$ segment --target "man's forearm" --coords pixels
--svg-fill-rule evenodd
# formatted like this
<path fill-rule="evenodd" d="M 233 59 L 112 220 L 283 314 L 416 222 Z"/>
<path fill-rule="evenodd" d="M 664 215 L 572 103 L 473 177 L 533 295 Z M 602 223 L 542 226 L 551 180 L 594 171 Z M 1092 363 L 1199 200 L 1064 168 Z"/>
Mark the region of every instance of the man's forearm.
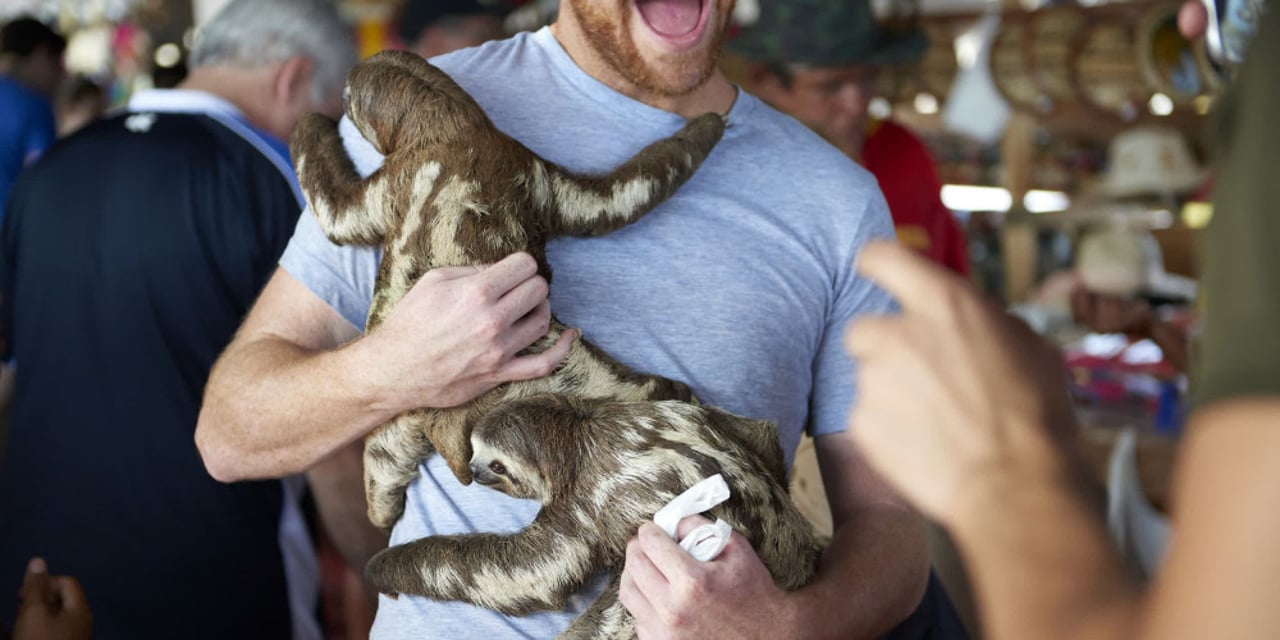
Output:
<path fill-rule="evenodd" d="M 1139 590 L 1108 537 L 1081 475 L 1057 483 L 994 479 L 1007 486 L 972 488 L 971 499 L 948 526 L 969 566 L 975 568 L 971 575 L 986 634 L 992 640 L 1035 638 L 1070 640 L 1123 640 L 1134 636 L 1139 600 Z"/>
<path fill-rule="evenodd" d="M 233 343 L 214 367 L 207 386 L 196 432 L 196 441 L 210 474 L 222 481 L 278 477 L 302 471 L 393 417 L 397 411 L 378 402 L 374 385 L 357 374 L 364 370 L 353 345 L 330 351 L 310 351 L 274 336 Z"/>
<path fill-rule="evenodd" d="M 908 616 L 919 603 L 927 585 L 928 573 L 927 531 L 921 518 L 909 509 L 895 504 L 874 504 L 858 509 L 839 523 L 820 563 L 818 574 L 813 583 L 794 594 L 799 604 L 796 623 L 796 637 L 853 639 L 877 637 L 887 632 Z"/>

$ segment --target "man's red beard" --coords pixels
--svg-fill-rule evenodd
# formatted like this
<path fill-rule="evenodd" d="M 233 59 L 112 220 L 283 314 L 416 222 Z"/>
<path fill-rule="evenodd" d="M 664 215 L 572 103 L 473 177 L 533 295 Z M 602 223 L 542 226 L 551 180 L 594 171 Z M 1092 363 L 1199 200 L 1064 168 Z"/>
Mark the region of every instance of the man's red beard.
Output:
<path fill-rule="evenodd" d="M 608 9 L 601 6 L 605 3 L 588 0 L 567 0 L 573 7 L 589 45 L 612 69 L 636 87 L 662 97 L 677 97 L 686 95 L 705 84 L 715 71 L 722 45 L 727 35 L 726 22 L 731 12 L 718 16 L 719 24 L 708 24 L 706 28 L 712 31 L 710 47 L 671 56 L 674 73 L 664 73 L 647 65 L 630 35 L 631 25 L 634 16 L 625 0 L 617 2 L 621 21 L 616 21 L 608 15 Z"/>

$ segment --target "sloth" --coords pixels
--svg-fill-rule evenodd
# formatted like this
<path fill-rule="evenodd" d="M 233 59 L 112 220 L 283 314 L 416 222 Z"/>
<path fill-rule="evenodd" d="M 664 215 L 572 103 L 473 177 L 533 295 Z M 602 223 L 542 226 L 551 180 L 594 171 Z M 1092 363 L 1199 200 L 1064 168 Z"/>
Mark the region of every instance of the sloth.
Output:
<path fill-rule="evenodd" d="M 367 576 L 380 592 L 415 594 L 441 600 L 459 600 L 513 615 L 559 609 L 600 568 L 614 573 L 612 580 L 598 599 L 559 637 L 577 639 L 633 639 L 634 622 L 617 597 L 626 546 L 641 524 L 687 488 L 710 475 L 721 474 L 730 488 L 730 499 L 709 511 L 710 517 L 725 520 L 748 539 L 780 589 L 796 590 L 812 580 L 823 544 L 817 532 L 790 499 L 782 450 L 773 423 L 743 418 L 716 408 L 678 401 L 638 402 L 600 401 L 548 394 L 506 403 L 481 419 L 472 432 L 473 455 L 470 465 L 475 481 L 515 497 L 536 500 L 542 505 L 534 521 L 522 531 L 507 535 L 484 533 L 427 537 L 381 551 L 369 561 Z"/>
<path fill-rule="evenodd" d="M 552 279 L 544 244 L 554 236 L 600 236 L 633 222 L 670 195 L 692 175 L 724 134 L 725 117 L 711 112 L 695 118 L 670 137 L 652 143 L 608 175 L 578 176 L 545 160 L 497 129 L 477 102 L 442 71 L 412 53 L 385 50 L 352 68 L 344 92 L 345 112 L 366 140 L 386 159 L 381 168 L 363 179 L 345 152 L 335 120 L 313 113 L 299 121 L 289 141 L 304 196 L 326 236 L 337 244 L 384 246 L 365 331 L 374 330 L 425 272 L 436 267 L 489 264 L 519 250 L 533 254 L 543 278 Z M 471 483 L 469 430 L 478 417 L 500 403 L 539 393 L 550 392 L 617 400 L 693 400 L 692 392 L 681 382 L 634 372 L 585 340 L 577 340 L 563 364 L 548 377 L 504 384 L 457 408 L 409 410 L 371 432 L 364 443 L 365 486 L 370 522 L 382 528 L 391 527 L 403 512 L 405 490 L 423 459 L 438 451 L 463 485 Z M 547 334 L 524 352 L 538 353 L 552 346 L 566 327 L 553 317 Z"/>

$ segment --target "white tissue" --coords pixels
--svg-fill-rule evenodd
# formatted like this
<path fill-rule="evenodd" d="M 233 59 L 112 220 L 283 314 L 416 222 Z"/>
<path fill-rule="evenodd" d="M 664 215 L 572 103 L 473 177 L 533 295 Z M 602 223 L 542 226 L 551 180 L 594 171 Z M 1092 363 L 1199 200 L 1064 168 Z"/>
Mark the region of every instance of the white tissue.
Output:
<path fill-rule="evenodd" d="M 730 494 L 727 484 L 719 473 L 699 482 L 672 500 L 654 515 L 654 522 L 675 540 L 678 524 L 683 517 L 702 513 L 723 502 L 729 498 Z M 719 519 L 714 523 L 700 526 L 680 540 L 680 546 L 696 559 L 704 562 L 714 559 L 727 545 L 732 529 L 727 522 Z"/>
<path fill-rule="evenodd" d="M 728 543 L 733 528 L 725 521 L 718 518 L 715 523 L 702 525 L 691 532 L 680 542 L 680 546 L 696 559 L 703 562 L 710 561 L 719 555 Z"/>

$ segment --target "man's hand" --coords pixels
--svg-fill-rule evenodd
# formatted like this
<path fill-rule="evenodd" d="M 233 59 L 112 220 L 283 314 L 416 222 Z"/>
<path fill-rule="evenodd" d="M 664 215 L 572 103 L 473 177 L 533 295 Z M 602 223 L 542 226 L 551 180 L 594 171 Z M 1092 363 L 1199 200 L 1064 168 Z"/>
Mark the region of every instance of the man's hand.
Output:
<path fill-rule="evenodd" d="M 78 581 L 74 577 L 48 575 L 46 563 L 40 558 L 33 558 L 29 563 L 19 596 L 21 601 L 13 631 L 13 640 L 84 640 L 90 637 L 92 626 L 92 615 Z"/>
<path fill-rule="evenodd" d="M 426 273 L 402 299 L 391 314 L 363 340 L 361 345 L 390 402 L 403 408 L 457 406 L 504 382 L 539 377 L 552 372 L 567 355 L 578 332 L 566 330 L 554 346 L 539 354 L 520 356 L 515 355 L 548 333 L 551 314 L 547 300 L 548 282 L 536 273 L 537 264 L 528 253 L 516 253 L 486 268 L 476 267 L 439 268 Z"/>
<path fill-rule="evenodd" d="M 706 563 L 697 561 L 654 524 L 646 522 L 628 545 L 619 598 L 635 618 L 636 630 L 639 639 L 740 639 L 785 637 L 789 625 L 786 606 L 787 594 L 776 587 L 771 576 L 745 538 L 735 531 L 719 556 Z M 681 521 L 678 532 L 682 536 L 708 521 L 698 516 L 690 516 Z"/>
<path fill-rule="evenodd" d="M 1031 330 L 978 296 L 964 281 L 900 246 L 880 243 L 865 247 L 857 268 L 895 296 L 903 308 L 899 317 L 869 317 L 854 321 L 845 336 L 846 349 L 858 360 L 858 399 L 850 415 L 850 432 L 866 459 L 920 510 L 946 525 L 967 497 L 977 495 L 985 484 L 1060 482 L 1067 463 L 1058 446 L 1076 436 L 1060 355 Z"/>

